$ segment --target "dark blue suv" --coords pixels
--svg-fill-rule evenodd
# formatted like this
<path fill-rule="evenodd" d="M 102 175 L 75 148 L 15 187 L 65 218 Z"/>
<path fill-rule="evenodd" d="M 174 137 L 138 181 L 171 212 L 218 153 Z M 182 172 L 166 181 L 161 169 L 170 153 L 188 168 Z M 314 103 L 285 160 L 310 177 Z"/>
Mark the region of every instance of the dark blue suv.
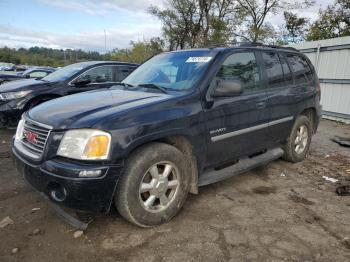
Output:
<path fill-rule="evenodd" d="M 157 225 L 170 220 L 182 208 L 188 192 L 198 194 L 198 187 L 219 181 L 282 157 L 291 162 L 303 161 L 308 151 L 312 135 L 316 132 L 321 115 L 319 82 L 312 64 L 304 55 L 294 49 L 252 44 L 226 48 L 204 48 L 163 53 L 152 58 L 139 67 L 121 83 L 108 89 L 68 96 L 41 104 L 23 115 L 13 142 L 13 151 L 17 168 L 31 185 L 54 203 L 75 209 L 108 213 L 113 203 L 122 216 L 134 224 L 145 227 Z"/>

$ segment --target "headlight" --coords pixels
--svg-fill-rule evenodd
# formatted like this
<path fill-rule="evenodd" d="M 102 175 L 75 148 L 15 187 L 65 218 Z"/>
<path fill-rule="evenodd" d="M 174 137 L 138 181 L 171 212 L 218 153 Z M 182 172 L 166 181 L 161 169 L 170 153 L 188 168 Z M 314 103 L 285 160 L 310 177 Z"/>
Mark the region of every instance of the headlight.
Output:
<path fill-rule="evenodd" d="M 84 129 L 78 129 L 76 130 L 71 130 L 66 132 L 60 144 L 57 155 L 69 158 L 81 160 L 103 160 L 108 159 L 109 155 L 111 140 L 111 135 L 106 132 L 98 130 Z"/>
<path fill-rule="evenodd" d="M 21 98 L 29 94 L 30 92 L 31 94 L 31 90 L 26 90 L 28 91 L 11 92 L 6 93 L 2 93 L 0 94 L 0 98 L 3 100 L 11 100 Z"/>
<path fill-rule="evenodd" d="M 24 122 L 26 122 L 22 119 L 21 119 L 18 124 L 15 137 L 15 140 L 20 140 L 23 138 L 23 134 Z"/>

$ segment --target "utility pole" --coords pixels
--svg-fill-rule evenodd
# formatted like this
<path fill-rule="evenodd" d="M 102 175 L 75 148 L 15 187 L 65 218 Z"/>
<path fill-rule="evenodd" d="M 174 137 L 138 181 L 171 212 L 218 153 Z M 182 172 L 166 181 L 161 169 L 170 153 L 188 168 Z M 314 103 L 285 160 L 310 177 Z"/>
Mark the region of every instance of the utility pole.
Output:
<path fill-rule="evenodd" d="M 105 43 L 105 52 L 104 59 L 106 60 L 107 49 L 106 40 L 106 31 L 104 28 L 104 35 L 105 39 L 104 37 Z"/>
<path fill-rule="evenodd" d="M 64 65 L 67 65 L 66 60 L 66 53 L 64 48 L 63 52 L 64 56 Z"/>

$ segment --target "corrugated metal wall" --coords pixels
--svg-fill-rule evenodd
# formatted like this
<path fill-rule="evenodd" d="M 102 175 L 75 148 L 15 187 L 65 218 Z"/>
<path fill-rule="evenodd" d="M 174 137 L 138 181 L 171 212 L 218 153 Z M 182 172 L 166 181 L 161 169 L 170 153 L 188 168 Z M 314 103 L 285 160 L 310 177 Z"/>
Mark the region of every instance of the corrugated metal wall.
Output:
<path fill-rule="evenodd" d="M 296 48 L 308 56 L 315 67 L 321 83 L 321 88 L 322 92 L 321 103 L 323 105 L 324 115 L 330 117 L 338 118 L 349 121 L 350 119 L 350 37 L 340 37 L 342 38 L 337 38 L 311 42 L 308 42 L 292 45 L 291 46 Z"/>

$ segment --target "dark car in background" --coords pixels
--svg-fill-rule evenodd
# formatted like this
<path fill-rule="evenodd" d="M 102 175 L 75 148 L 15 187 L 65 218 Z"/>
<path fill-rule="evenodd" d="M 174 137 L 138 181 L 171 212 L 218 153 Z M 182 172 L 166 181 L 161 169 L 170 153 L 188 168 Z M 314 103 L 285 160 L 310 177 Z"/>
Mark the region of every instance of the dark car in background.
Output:
<path fill-rule="evenodd" d="M 12 81 L 17 80 L 32 78 L 39 79 L 44 77 L 55 71 L 56 69 L 49 67 L 35 67 L 26 70 L 22 72 L 0 72 L 0 84 L 4 84 L 4 83 Z"/>
<path fill-rule="evenodd" d="M 98 61 L 92 61 L 73 64 L 62 68 L 40 79 L 27 79 L 10 82 L 0 85 L 0 128 L 5 127 L 15 127 L 23 112 L 24 112 L 43 102 L 56 98 L 76 93 L 111 87 L 121 81 L 133 71 L 139 65 L 130 63 Z"/>

